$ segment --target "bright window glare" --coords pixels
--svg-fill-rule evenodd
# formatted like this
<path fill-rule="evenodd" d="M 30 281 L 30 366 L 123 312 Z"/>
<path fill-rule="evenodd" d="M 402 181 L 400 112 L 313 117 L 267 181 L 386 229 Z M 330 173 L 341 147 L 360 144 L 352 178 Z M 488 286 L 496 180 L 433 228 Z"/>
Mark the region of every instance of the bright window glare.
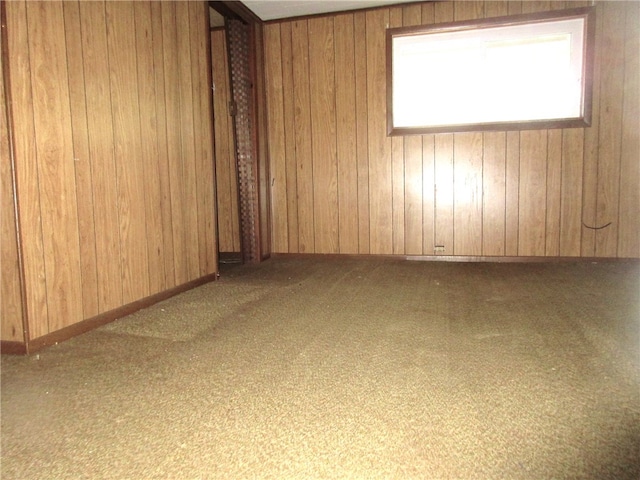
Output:
<path fill-rule="evenodd" d="M 584 18 L 571 18 L 542 23 L 522 24 L 456 31 L 401 35 L 393 37 L 392 73 L 393 77 L 393 121 L 395 126 L 403 128 L 527 121 L 576 118 L 582 114 L 582 47 L 584 39 Z"/>

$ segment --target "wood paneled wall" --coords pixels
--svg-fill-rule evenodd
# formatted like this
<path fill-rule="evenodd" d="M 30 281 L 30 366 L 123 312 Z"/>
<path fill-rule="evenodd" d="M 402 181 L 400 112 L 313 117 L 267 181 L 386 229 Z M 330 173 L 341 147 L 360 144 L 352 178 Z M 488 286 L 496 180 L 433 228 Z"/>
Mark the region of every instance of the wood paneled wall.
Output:
<path fill-rule="evenodd" d="M 389 138 L 386 134 L 385 28 L 429 24 L 585 6 L 589 2 L 535 1 L 459 1 L 426 3 L 270 23 L 264 27 L 270 168 L 272 179 L 273 252 L 285 253 L 399 254 L 404 255 L 640 257 L 640 145 L 639 78 L 638 55 L 640 51 L 639 4 L 635 2 L 596 2 L 597 27 L 592 126 L 587 128 L 505 132 L 438 134 Z"/>
<path fill-rule="evenodd" d="M 216 272 L 217 266 L 209 48 L 208 8 L 205 2 L 95 1 L 17 1 L 5 2 L 12 101 L 20 232 L 29 334 L 31 340 L 105 312 Z M 5 223 L 9 194 L 5 191 L 7 160 L 2 154 L 3 260 L 5 245 Z M 2 306 L 2 341 L 17 338 L 5 330 L 5 302 Z M 3 267 L 3 302 L 7 278 Z"/>
<path fill-rule="evenodd" d="M 9 125 L 4 76 L 0 75 L 0 220 L 0 292 L 0 338 L 7 341 L 24 342 L 23 322 L 22 293 L 20 283 L 20 275 L 15 210 L 14 201 L 13 170 L 11 164 L 11 156 L 9 138 Z M 0 35 L 0 53 L 5 45 L 4 35 Z M 0 55 L 0 73 L 2 72 L 3 55 Z"/>
<path fill-rule="evenodd" d="M 219 251 L 237 253 L 241 251 L 239 225 L 238 196 L 238 181 L 235 154 L 233 123 L 229 107 L 231 100 L 230 83 L 226 37 L 225 31 L 221 29 L 211 31 L 211 46 L 214 93 L 214 125 L 217 196 L 217 204 L 219 241 Z"/>

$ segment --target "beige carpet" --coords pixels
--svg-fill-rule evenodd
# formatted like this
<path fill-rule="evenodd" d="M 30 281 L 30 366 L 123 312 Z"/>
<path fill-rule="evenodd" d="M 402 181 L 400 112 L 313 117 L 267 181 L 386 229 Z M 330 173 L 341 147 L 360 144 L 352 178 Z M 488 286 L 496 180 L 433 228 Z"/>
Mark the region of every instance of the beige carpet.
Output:
<path fill-rule="evenodd" d="M 640 263 L 478 264 L 413 262 L 371 259 L 276 258 L 256 267 L 227 267 L 220 281 L 199 288 L 30 357 L 2 357 L 1 478 L 7 479 L 326 479 L 640 479 Z"/>

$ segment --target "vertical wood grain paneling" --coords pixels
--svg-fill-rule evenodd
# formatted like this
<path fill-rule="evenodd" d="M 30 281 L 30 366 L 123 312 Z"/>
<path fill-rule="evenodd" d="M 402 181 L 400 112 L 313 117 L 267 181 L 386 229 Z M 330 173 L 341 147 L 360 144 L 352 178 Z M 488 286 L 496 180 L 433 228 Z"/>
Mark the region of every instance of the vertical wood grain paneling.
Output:
<path fill-rule="evenodd" d="M 435 175 L 435 218 L 434 245 L 435 253 L 446 255 L 454 255 L 454 229 L 453 220 L 454 214 L 453 210 L 454 180 L 453 159 L 454 161 L 454 139 L 453 134 L 439 134 L 435 136 L 434 151 Z"/>
<path fill-rule="evenodd" d="M 454 2 L 454 21 L 460 21 L 480 19 L 484 17 L 484 1 L 470 0 L 471 1 L 458 2 Z"/>
<path fill-rule="evenodd" d="M 179 284 L 188 282 L 188 265 L 186 261 L 186 229 L 188 225 L 183 214 L 185 208 L 184 191 L 184 185 L 181 180 L 183 168 L 181 154 L 180 90 L 179 86 L 177 37 L 176 14 L 176 5 L 172 2 L 161 2 L 162 8 L 163 63 L 164 67 L 165 103 L 167 125 L 168 165 L 172 227 L 172 233 L 175 276 L 174 283 Z"/>
<path fill-rule="evenodd" d="M 27 316 L 41 320 L 31 327 L 30 334 L 35 335 L 47 333 L 48 319 L 48 311 L 42 228 L 40 193 L 38 187 L 38 170 L 36 154 L 31 76 L 26 73 L 20 78 L 12 78 L 10 88 L 13 105 L 14 149 L 16 164 L 16 174 L 20 197 L 20 240 L 23 256 L 23 263 L 25 282 L 29 287 L 25 292 Z M 10 72 L 29 72 L 29 51 L 27 41 L 26 2 L 5 3 L 8 26 L 12 26 L 8 33 L 8 47 L 10 54 L 8 60 Z"/>
<path fill-rule="evenodd" d="M 10 157 L 10 151 L 8 106 L 5 97 L 9 89 L 4 85 L 4 57 L 0 54 L 0 319 L 0 341 L 24 342 L 23 326 L 24 314 L 22 304 L 22 294 L 17 236 L 17 227 L 14 204 L 15 198 L 13 179 L 14 174 Z M 0 52 L 4 50 L 4 35 L 0 34 Z"/>
<path fill-rule="evenodd" d="M 286 182 L 284 187 L 285 191 L 287 214 L 287 233 L 288 251 L 292 253 L 298 252 L 298 219 L 297 196 L 286 194 L 297 190 L 297 174 L 295 148 L 294 99 L 291 93 L 293 89 L 291 23 L 285 23 L 280 26 L 282 81 L 283 96 L 282 100 L 283 106 L 284 142 Z"/>
<path fill-rule="evenodd" d="M 77 197 L 82 200 L 77 203 L 78 215 L 80 256 L 82 283 L 82 299 L 84 317 L 90 317 L 99 314 L 99 308 L 97 282 L 97 262 L 95 244 L 95 230 L 92 170 L 89 149 L 85 82 L 79 6 L 78 2 L 65 2 L 63 6 L 64 10 L 64 28 L 66 40 L 67 63 L 73 142 L 75 174 Z"/>
<path fill-rule="evenodd" d="M 422 188 L 423 192 L 422 201 L 422 255 L 432 255 L 435 251 L 435 216 L 436 212 L 435 207 L 436 203 L 435 166 L 435 135 L 424 135 L 422 138 Z"/>
<path fill-rule="evenodd" d="M 618 257 L 640 257 L 640 251 L 640 129 L 637 124 L 640 117 L 640 3 L 634 2 L 626 2 L 625 55 L 624 99 L 622 118 L 622 144 L 621 148 L 619 205 L 618 230 Z"/>
<path fill-rule="evenodd" d="M 237 170 L 234 153 L 233 127 L 229 113 L 230 89 L 228 80 L 229 76 L 227 61 L 226 35 L 224 30 L 216 30 L 211 32 L 211 51 L 213 83 L 215 87 L 213 98 L 215 141 L 215 153 L 217 196 L 217 207 L 219 248 L 220 252 L 240 252 L 239 217 L 238 209 Z"/>
<path fill-rule="evenodd" d="M 519 232 L 520 168 L 519 158 L 520 148 L 520 132 L 506 132 L 506 142 L 505 191 L 505 255 L 518 256 Z"/>
<path fill-rule="evenodd" d="M 482 215 L 483 140 L 482 132 L 454 134 L 454 255 L 482 255 L 482 225 Z"/>
<path fill-rule="evenodd" d="M 369 176 L 370 240 L 371 254 L 393 254 L 393 234 L 392 230 L 393 214 L 393 195 L 391 157 L 391 140 L 386 134 L 386 95 L 385 30 L 389 23 L 389 9 L 379 9 L 366 12 L 367 70 L 367 104 L 369 168 Z"/>
<path fill-rule="evenodd" d="M 144 179 L 152 178 L 160 179 L 160 163 L 156 160 L 159 154 L 156 140 L 157 132 L 156 94 L 155 87 L 153 53 L 153 37 L 151 19 L 151 5 L 145 2 L 134 2 L 135 31 L 136 35 L 136 50 L 138 81 L 138 95 L 140 107 L 140 122 L 142 173 Z M 153 294 L 164 290 L 166 286 L 163 259 L 165 255 L 164 248 L 162 226 L 162 210 L 156 207 L 161 203 L 161 181 L 147 182 L 144 200 L 145 219 L 147 224 L 146 236 L 149 279 L 149 292 Z"/>
<path fill-rule="evenodd" d="M 137 88 L 138 81 L 136 63 L 135 38 L 135 28 L 132 3 L 123 2 L 106 2 L 109 63 L 114 135 L 114 152 L 117 168 L 118 202 L 123 290 L 123 300 L 126 304 L 149 294 L 148 255 L 146 244 L 146 226 L 144 176 L 142 161 L 130 161 L 137 156 L 141 150 L 139 104 Z"/>
<path fill-rule="evenodd" d="M 201 2 L 189 2 L 189 42 L 191 46 L 191 56 L 195 155 L 194 174 L 196 178 L 196 184 L 198 211 L 197 224 L 199 260 L 196 278 L 215 273 L 218 265 L 218 249 L 216 245 L 216 232 L 215 177 L 213 154 L 214 144 L 212 121 L 212 88 L 210 56 L 209 17 L 209 6 Z"/>
<path fill-rule="evenodd" d="M 423 140 L 421 136 L 409 136 L 404 138 L 404 153 L 405 165 L 404 172 L 405 176 L 404 180 L 405 206 L 405 249 L 408 254 L 419 255 L 423 253 L 423 179 Z"/>
<path fill-rule="evenodd" d="M 506 171 L 506 134 L 502 132 L 489 132 L 483 135 L 482 201 L 482 254 L 490 256 L 501 256 L 505 254 Z"/>
<path fill-rule="evenodd" d="M 544 255 L 545 251 L 546 216 L 545 208 L 546 202 L 547 139 L 547 132 L 538 130 L 532 131 L 521 131 L 520 136 L 519 223 L 518 244 L 518 254 L 528 256 Z"/>
<path fill-rule="evenodd" d="M 551 10 L 551 5 L 557 2 L 548 0 L 528 0 L 522 2 L 522 13 L 534 13 L 546 11 Z"/>
<path fill-rule="evenodd" d="M 170 178 L 167 121 L 167 105 L 165 99 L 165 76 L 164 53 L 163 22 L 162 7 L 160 2 L 151 2 L 153 50 L 154 78 L 157 128 L 156 133 L 158 172 L 158 180 L 160 191 L 160 209 L 162 219 L 163 261 L 166 286 L 175 285 L 176 275 L 174 256 L 173 230 L 174 226 L 172 211 Z"/>
<path fill-rule="evenodd" d="M 79 232 L 72 132 L 69 105 L 69 88 L 66 67 L 66 54 L 64 30 L 57 27 L 64 24 L 62 2 L 41 3 L 37 2 L 27 2 L 28 45 L 30 56 L 29 71 L 31 75 L 33 102 L 33 115 L 35 126 L 35 140 L 44 245 L 45 272 L 47 280 L 47 302 L 49 309 L 48 331 L 56 330 L 79 321 L 83 318 L 82 305 L 82 283 L 80 261 Z"/>
<path fill-rule="evenodd" d="M 405 229 L 404 180 L 404 144 L 401 138 L 396 137 L 391 139 L 392 184 L 392 231 L 393 235 L 392 242 L 392 254 L 402 254 L 406 251 L 405 240 Z"/>
<path fill-rule="evenodd" d="M 19 201 L 20 236 L 28 313 L 29 339 L 33 339 L 217 270 L 214 220 L 215 216 L 208 50 L 208 8 L 204 2 L 179 4 L 166 2 L 13 2 L 7 5 L 7 29 L 13 102 L 14 144 Z M 185 229 L 189 230 L 189 249 L 185 244 Z M 175 250 L 174 239 L 183 239 Z"/>
<path fill-rule="evenodd" d="M 367 75 L 367 58 L 366 53 L 367 49 L 366 36 L 366 18 L 363 12 L 354 13 L 355 57 L 356 103 L 356 150 L 358 170 L 358 242 L 360 254 L 367 254 L 371 253 L 370 224 L 370 211 L 369 194 L 370 190 L 369 173 L 368 128 Z"/>
<path fill-rule="evenodd" d="M 482 236 L 482 254 L 490 256 L 500 256 L 505 255 L 506 224 L 506 212 L 507 208 L 506 199 L 506 132 L 484 132 L 483 137 L 483 172 L 482 187 L 483 191 Z M 486 1 L 484 5 L 484 17 L 488 18 L 508 15 L 508 2 Z"/>
<path fill-rule="evenodd" d="M 560 256 L 580 256 L 580 250 L 582 226 L 582 185 L 584 142 L 584 129 L 564 129 L 562 140 L 562 149 L 560 214 L 559 251 Z"/>
<path fill-rule="evenodd" d="M 298 244 L 300 253 L 315 253 L 314 230 L 314 197 L 312 151 L 312 132 L 310 110 L 309 44 L 308 29 L 308 24 L 306 20 L 292 22 L 292 36 L 293 76 L 294 88 L 293 92 L 294 100 L 295 144 L 297 173 L 298 225 L 299 233 Z M 278 251 L 274 245 L 274 251 Z"/>
<path fill-rule="evenodd" d="M 509 4 L 514 2 L 507 2 L 499 0 L 485 0 L 484 3 L 484 17 L 487 18 L 497 17 L 509 15 Z"/>
<path fill-rule="evenodd" d="M 184 209 L 182 213 L 185 219 L 185 233 L 188 280 L 192 280 L 199 277 L 199 257 L 200 259 L 198 236 L 198 199 L 194 134 L 194 115 L 193 78 L 191 51 L 192 45 L 189 33 L 191 28 L 189 21 L 189 2 L 176 2 L 177 47 L 178 57 L 178 74 L 181 80 L 179 84 L 180 100 L 180 121 L 181 143 L 182 183 L 187 187 L 183 189 Z"/>
<path fill-rule="evenodd" d="M 282 79 L 282 54 L 280 28 L 280 24 L 273 24 L 264 26 L 263 35 L 265 40 L 266 50 L 265 75 L 271 80 L 267 85 L 267 120 L 270 138 L 269 149 L 271 180 L 271 207 L 274 220 L 272 224 L 272 239 L 274 251 L 289 252 L 288 234 L 287 183 L 287 169 L 285 145 L 284 118 L 284 107 Z"/>
<path fill-rule="evenodd" d="M 336 86 L 336 118 L 338 177 L 339 232 L 340 253 L 358 254 L 358 201 L 357 178 L 358 172 L 356 142 L 356 103 L 354 49 L 354 18 L 352 14 L 335 16 L 334 26 L 335 38 Z"/>
<path fill-rule="evenodd" d="M 80 8 L 84 70 L 87 76 L 85 84 L 90 159 L 92 167 L 92 188 L 94 200 L 94 219 L 96 231 L 95 247 L 99 273 L 97 281 L 99 309 L 101 313 L 122 305 L 122 266 L 120 260 L 120 234 L 118 224 L 118 201 L 111 101 L 109 81 L 109 66 L 107 53 L 107 39 L 106 22 L 104 5 L 79 2 Z"/>
<path fill-rule="evenodd" d="M 515 15 L 523 13 L 522 6 L 522 1 L 518 0 L 516 1 L 510 1 L 506 2 L 508 6 L 508 14 L 511 15 Z"/>
<path fill-rule="evenodd" d="M 288 203 L 309 194 L 309 183 L 315 186 L 314 194 L 319 195 L 318 185 L 338 183 L 338 196 L 340 251 L 352 253 L 355 249 L 343 247 L 344 240 L 353 238 L 344 233 L 343 191 L 357 196 L 357 208 L 349 206 L 352 230 L 357 223 L 358 253 L 390 253 L 411 255 L 564 256 L 639 256 L 638 215 L 637 108 L 625 100 L 637 98 L 637 61 L 628 51 L 637 44 L 637 27 L 619 28 L 625 19 L 635 19 L 631 2 L 597 2 L 597 41 L 593 91 L 593 125 L 586 128 L 426 135 L 388 138 L 385 133 L 384 32 L 387 26 L 429 24 L 555 10 L 589 4 L 545 1 L 525 2 L 476 1 L 423 3 L 315 18 L 313 26 L 323 18 L 333 22 L 333 30 L 322 40 L 299 28 L 312 20 L 291 21 L 292 41 L 291 63 L 294 99 L 310 85 L 314 86 L 311 104 L 301 104 L 298 98 L 293 115 L 282 97 L 283 124 L 294 121 L 296 132 L 297 187 L 289 182 L 284 196 Z M 331 139 L 337 131 L 338 170 L 321 171 L 315 163 L 313 174 L 304 187 L 300 166 L 308 159 L 299 147 L 310 141 L 317 148 L 317 138 Z M 330 243 L 334 230 L 318 226 L 319 199 L 310 215 L 298 202 L 298 236 L 301 241 L 304 221 L 311 228 L 317 244 Z M 328 60 L 328 69 L 335 72 L 335 82 L 325 78 L 313 59 L 311 72 L 304 51 L 310 47 L 315 53 L 324 42 L 334 41 L 335 57 Z M 328 105 L 335 101 L 336 125 L 322 124 L 317 114 L 316 99 L 323 96 Z M 304 141 L 300 136 L 306 105 L 314 119 Z M 607 216 L 615 217 L 611 226 L 601 230 L 591 230 L 581 225 L 598 226 Z M 287 46 L 277 49 L 282 65 L 287 65 Z M 355 118 L 344 117 L 352 102 L 355 106 Z M 355 149 L 344 153 L 350 135 Z M 344 30 L 353 28 L 353 46 Z M 288 28 L 289 20 L 270 24 Z M 355 98 L 351 100 L 350 91 L 353 74 Z M 297 229 L 287 225 L 290 236 Z M 274 88 L 275 96 L 287 95 Z M 346 154 L 352 163 L 342 164 Z M 286 218 L 273 220 L 289 223 Z"/>
<path fill-rule="evenodd" d="M 625 67 L 625 28 L 626 2 L 608 2 L 602 13 L 602 27 L 606 34 L 603 47 L 608 53 L 601 58 L 601 70 L 607 74 L 602 75 L 600 81 L 600 116 L 598 146 L 598 164 L 596 216 L 596 226 L 611 224 L 607 227 L 596 231 L 595 255 L 599 257 L 616 257 L 617 251 L 618 218 L 621 144 L 624 77 Z"/>
<path fill-rule="evenodd" d="M 314 211 L 315 251 L 319 253 L 335 253 L 339 252 L 338 221 L 337 158 L 336 135 L 335 86 L 335 64 L 333 34 L 333 17 L 320 17 L 308 20 L 309 48 L 310 102 L 314 200 Z"/>
<path fill-rule="evenodd" d="M 560 219 L 561 207 L 560 203 L 561 197 L 562 157 L 562 139 L 563 131 L 560 129 L 548 130 L 547 168 L 546 175 L 546 216 L 545 239 L 545 256 L 558 256 L 560 247 Z"/>

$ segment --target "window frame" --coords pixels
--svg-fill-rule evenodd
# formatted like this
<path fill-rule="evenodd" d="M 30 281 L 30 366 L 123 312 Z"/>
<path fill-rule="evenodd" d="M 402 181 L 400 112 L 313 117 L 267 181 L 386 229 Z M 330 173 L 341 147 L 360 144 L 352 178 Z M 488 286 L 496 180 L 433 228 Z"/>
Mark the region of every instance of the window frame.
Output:
<path fill-rule="evenodd" d="M 466 21 L 408 27 L 389 28 L 386 32 L 387 104 L 387 135 L 392 136 L 434 133 L 480 131 L 498 131 L 585 127 L 591 125 L 593 68 L 593 62 L 595 46 L 595 7 L 584 7 L 571 9 Z M 426 36 L 442 33 L 453 34 L 478 30 L 505 27 L 550 23 L 579 18 L 583 23 L 583 35 L 581 61 L 581 102 L 579 115 L 568 118 L 548 118 L 532 120 L 521 120 L 493 121 L 477 123 L 457 123 L 415 126 L 398 125 L 394 122 L 393 105 L 394 107 L 393 48 L 395 38 L 411 36 Z"/>

